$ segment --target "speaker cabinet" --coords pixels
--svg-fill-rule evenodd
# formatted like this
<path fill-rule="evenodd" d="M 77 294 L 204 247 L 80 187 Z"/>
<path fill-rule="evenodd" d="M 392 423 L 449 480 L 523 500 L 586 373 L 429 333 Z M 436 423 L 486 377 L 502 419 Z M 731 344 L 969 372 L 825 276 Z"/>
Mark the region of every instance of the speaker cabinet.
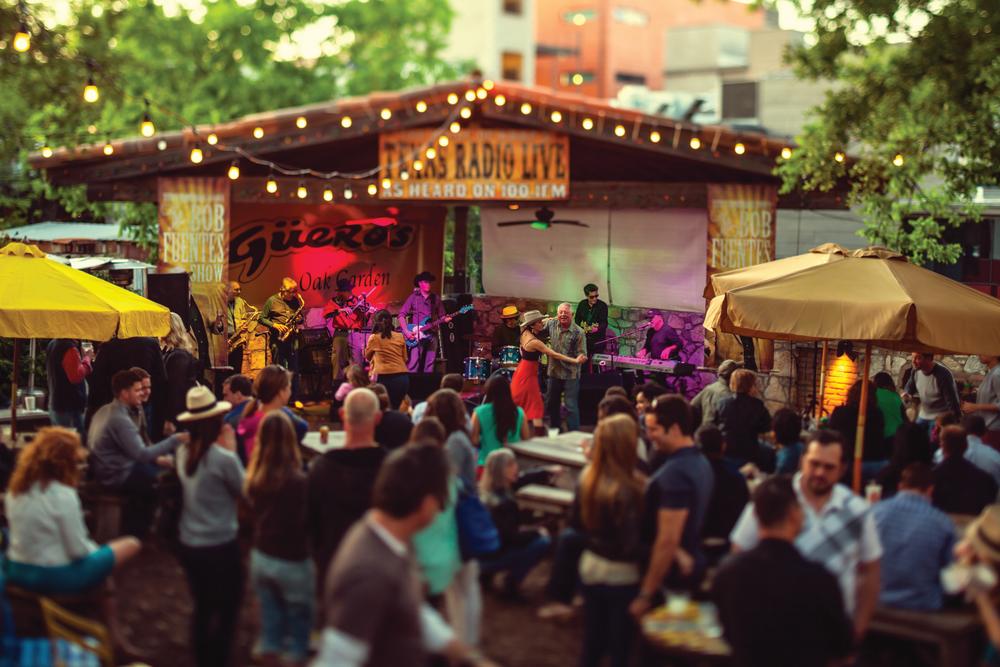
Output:
<path fill-rule="evenodd" d="M 580 382 L 579 405 L 582 425 L 595 425 L 597 420 L 597 408 L 607 389 L 612 386 L 623 386 L 623 377 L 621 371 L 610 371 L 610 372 L 583 374 Z"/>

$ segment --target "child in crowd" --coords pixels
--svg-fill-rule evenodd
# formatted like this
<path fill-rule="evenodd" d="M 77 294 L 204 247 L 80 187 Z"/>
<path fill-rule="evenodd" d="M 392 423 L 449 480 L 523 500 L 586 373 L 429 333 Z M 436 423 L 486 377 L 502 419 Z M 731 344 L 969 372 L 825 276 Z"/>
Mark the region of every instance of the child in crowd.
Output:
<path fill-rule="evenodd" d="M 356 388 L 362 387 L 366 387 L 371 383 L 368 375 L 362 367 L 356 364 L 352 364 L 347 370 L 345 375 L 346 381 L 342 382 L 338 388 L 334 396 L 335 401 L 342 403 L 350 391 Z"/>

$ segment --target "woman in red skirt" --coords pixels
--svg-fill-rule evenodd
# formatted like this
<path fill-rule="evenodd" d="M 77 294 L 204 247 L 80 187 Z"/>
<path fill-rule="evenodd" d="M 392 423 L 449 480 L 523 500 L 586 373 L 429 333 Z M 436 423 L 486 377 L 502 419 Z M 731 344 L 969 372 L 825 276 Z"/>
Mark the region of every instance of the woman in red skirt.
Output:
<path fill-rule="evenodd" d="M 525 411 L 525 419 L 530 420 L 536 431 L 542 427 L 545 410 L 538 379 L 540 358 L 542 354 L 548 355 L 550 359 L 558 359 L 564 362 L 579 364 L 586 362 L 586 355 L 580 355 L 574 359 L 553 350 L 540 340 L 537 335 L 545 328 L 545 318 L 538 310 L 530 310 L 522 315 L 520 345 L 521 359 L 516 368 L 511 383 L 511 391 L 514 402 Z"/>

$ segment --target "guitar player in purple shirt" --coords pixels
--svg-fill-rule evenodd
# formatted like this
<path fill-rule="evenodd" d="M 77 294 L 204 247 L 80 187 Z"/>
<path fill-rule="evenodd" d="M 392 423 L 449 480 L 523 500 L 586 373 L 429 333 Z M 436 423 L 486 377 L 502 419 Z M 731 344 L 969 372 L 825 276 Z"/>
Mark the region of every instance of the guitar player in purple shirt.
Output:
<path fill-rule="evenodd" d="M 404 303 L 398 314 L 398 321 L 401 330 L 408 343 L 422 337 L 418 344 L 410 348 L 407 366 L 410 373 L 432 373 L 438 346 L 436 331 L 422 332 L 419 327 L 424 321 L 441 319 L 445 322 L 451 321 L 451 317 L 446 316 L 440 296 L 431 292 L 431 283 L 437 278 L 426 270 L 414 276 L 414 290 Z M 414 326 L 418 327 L 415 331 Z"/>

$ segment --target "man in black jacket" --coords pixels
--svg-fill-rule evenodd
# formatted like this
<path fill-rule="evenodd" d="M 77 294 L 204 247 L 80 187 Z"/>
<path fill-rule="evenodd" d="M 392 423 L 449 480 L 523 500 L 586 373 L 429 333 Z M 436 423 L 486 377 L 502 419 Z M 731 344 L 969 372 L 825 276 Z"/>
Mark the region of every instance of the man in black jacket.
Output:
<path fill-rule="evenodd" d="M 967 437 L 965 430 L 958 426 L 950 425 L 941 430 L 940 442 L 944 460 L 933 470 L 934 482 L 932 502 L 935 507 L 948 514 L 977 515 L 988 505 L 994 503 L 997 497 L 998 487 L 992 476 L 966 459 Z"/>
<path fill-rule="evenodd" d="M 150 374 L 151 386 L 150 402 L 152 419 L 148 425 L 150 438 L 155 442 L 162 440 L 167 394 L 166 373 L 162 356 L 157 339 L 149 337 L 134 337 L 136 338 L 113 339 L 101 344 L 93 364 L 93 370 L 88 380 L 89 392 L 87 404 L 86 427 L 89 428 L 91 418 L 98 409 L 112 400 L 111 379 L 117 372 L 135 367 L 141 368 Z"/>

